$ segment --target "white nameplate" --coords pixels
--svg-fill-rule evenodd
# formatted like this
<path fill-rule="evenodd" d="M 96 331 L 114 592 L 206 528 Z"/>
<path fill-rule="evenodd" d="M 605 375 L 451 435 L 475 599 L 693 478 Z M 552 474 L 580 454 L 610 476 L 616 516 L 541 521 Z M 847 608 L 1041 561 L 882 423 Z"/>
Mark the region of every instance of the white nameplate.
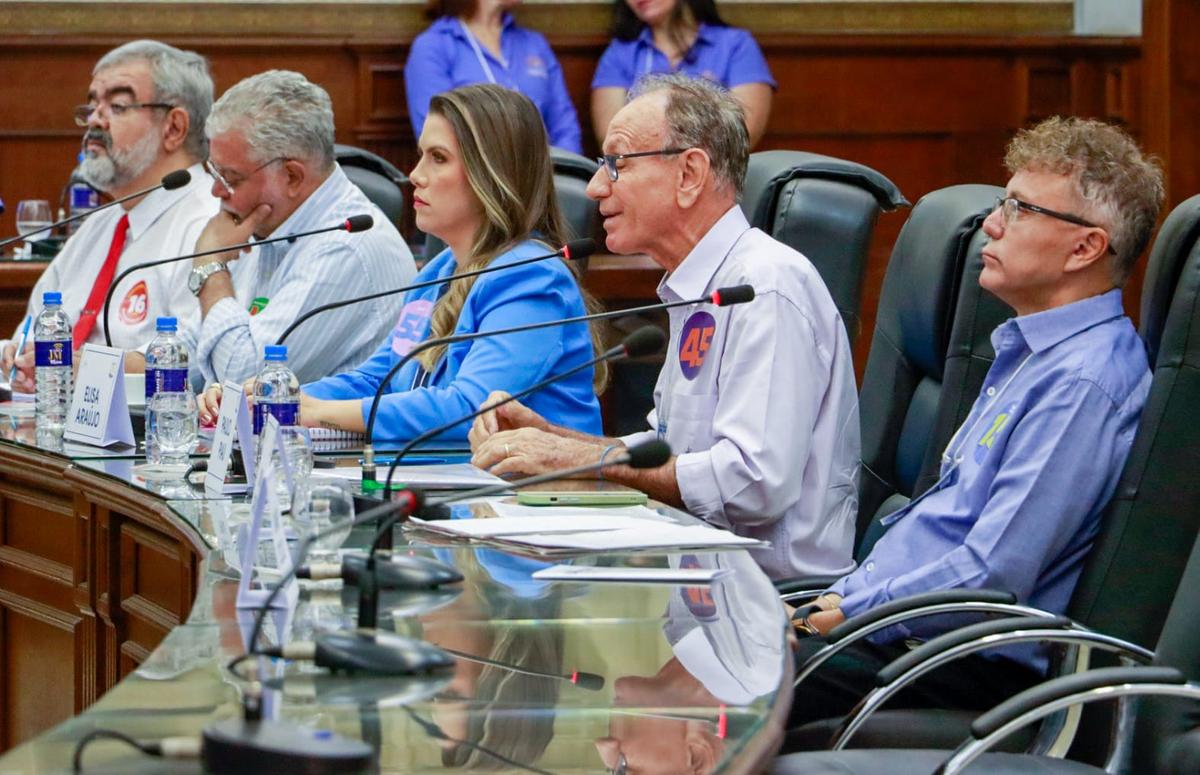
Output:
<path fill-rule="evenodd" d="M 286 459 L 277 422 L 270 418 L 262 429 L 260 440 L 263 453 L 254 483 L 251 522 L 239 535 L 239 569 L 241 574 L 236 604 L 238 608 L 261 608 L 272 591 L 254 583 L 255 567 L 274 572 L 281 579 L 289 575 L 292 561 L 284 530 L 276 483 L 277 477 L 275 462 L 269 450 L 276 447 L 282 459 Z M 298 600 L 297 582 L 291 578 L 272 603 L 272 608 L 293 608 Z M 258 558 L 263 527 L 268 514 L 270 519 L 271 543 L 271 559 L 269 563 L 259 562 Z"/>
<path fill-rule="evenodd" d="M 64 433 L 64 439 L 105 447 L 115 444 L 136 445 L 125 395 L 123 363 L 124 352 L 120 349 L 85 343 Z"/>
<path fill-rule="evenodd" d="M 254 476 L 255 445 L 250 414 L 241 385 L 226 380 L 222 385 L 222 402 L 217 420 L 205 478 L 205 491 L 209 498 L 246 491 Z M 226 484 L 225 480 L 230 466 L 235 436 L 241 448 L 248 484 Z"/>

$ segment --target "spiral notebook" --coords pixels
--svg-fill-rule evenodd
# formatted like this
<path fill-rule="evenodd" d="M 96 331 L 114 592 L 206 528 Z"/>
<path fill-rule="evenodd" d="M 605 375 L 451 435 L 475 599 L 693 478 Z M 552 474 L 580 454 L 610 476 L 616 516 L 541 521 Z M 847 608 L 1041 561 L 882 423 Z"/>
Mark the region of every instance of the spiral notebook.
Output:
<path fill-rule="evenodd" d="M 365 434 L 362 432 L 320 427 L 312 427 L 308 429 L 311 440 L 315 442 L 320 441 L 361 441 L 365 440 Z"/>

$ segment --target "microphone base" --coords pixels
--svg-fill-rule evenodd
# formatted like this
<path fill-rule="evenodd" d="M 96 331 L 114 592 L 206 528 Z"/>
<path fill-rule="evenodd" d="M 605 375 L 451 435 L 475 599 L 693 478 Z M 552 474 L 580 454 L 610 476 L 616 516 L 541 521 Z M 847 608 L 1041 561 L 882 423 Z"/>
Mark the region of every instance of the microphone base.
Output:
<path fill-rule="evenodd" d="M 342 737 L 326 730 L 311 730 L 287 723 L 272 721 L 248 721 L 236 718 L 212 723 L 204 729 L 201 756 L 204 769 L 209 772 L 256 775 L 265 772 L 286 772 L 290 775 L 305 775 L 321 773 L 356 773 L 375 770 L 375 752 L 367 743 Z"/>

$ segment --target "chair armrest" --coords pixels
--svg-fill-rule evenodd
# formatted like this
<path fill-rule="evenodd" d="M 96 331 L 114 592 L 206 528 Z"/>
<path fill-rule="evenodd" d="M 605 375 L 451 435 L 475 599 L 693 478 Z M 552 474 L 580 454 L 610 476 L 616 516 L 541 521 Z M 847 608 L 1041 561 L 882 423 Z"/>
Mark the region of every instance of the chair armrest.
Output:
<path fill-rule="evenodd" d="M 1200 687 L 1185 683 L 1183 675 L 1173 668 L 1161 667 L 1119 668 L 1098 669 L 1054 679 L 1018 694 L 979 717 L 971 726 L 972 737 L 957 748 L 936 771 L 935 775 L 956 775 L 1010 733 L 1055 713 L 1073 706 L 1101 700 L 1110 700 L 1133 696 L 1171 696 L 1200 700 Z"/>
<path fill-rule="evenodd" d="M 980 602 L 999 604 L 1014 604 L 1017 598 L 1011 593 L 998 590 L 982 589 L 951 589 L 917 594 L 884 603 L 849 619 L 834 627 L 825 636 L 826 643 L 835 643 L 859 630 L 883 619 L 933 605 Z"/>
<path fill-rule="evenodd" d="M 1023 643 L 1049 643 L 1087 646 L 1113 652 L 1147 663 L 1153 659 L 1153 652 L 1115 637 L 1077 627 L 1066 617 L 1026 617 L 976 624 L 939 636 L 896 660 L 877 674 L 877 685 L 844 719 L 832 742 L 832 750 L 841 750 L 874 712 L 898 692 L 925 674 L 961 657 L 1002 646 Z"/>
<path fill-rule="evenodd" d="M 843 576 L 841 575 L 795 577 L 776 581 L 775 586 L 783 601 L 789 603 L 798 600 L 813 598 L 825 591 Z"/>

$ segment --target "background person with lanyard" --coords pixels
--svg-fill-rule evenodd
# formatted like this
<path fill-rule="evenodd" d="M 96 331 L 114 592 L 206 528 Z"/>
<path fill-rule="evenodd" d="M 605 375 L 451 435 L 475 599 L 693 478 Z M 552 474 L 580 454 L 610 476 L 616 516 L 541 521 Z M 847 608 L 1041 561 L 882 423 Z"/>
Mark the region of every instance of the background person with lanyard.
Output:
<path fill-rule="evenodd" d="M 429 0 L 426 13 L 434 20 L 430 27 L 413 41 L 404 71 L 408 108 L 415 136 L 420 137 L 432 96 L 457 87 L 477 83 L 492 83 L 520 92 L 530 98 L 540 113 L 551 145 L 577 153 L 581 153 L 581 132 L 575 108 L 568 94 L 560 66 L 545 38 L 539 33 L 519 27 L 508 12 L 520 0 Z"/>
<path fill-rule="evenodd" d="M 600 58 L 592 83 L 591 109 L 593 126 L 599 144 L 603 144 L 609 123 L 624 103 L 633 84 L 645 75 L 678 72 L 715 81 L 730 90 L 744 107 L 751 148 L 759 141 L 764 133 L 776 84 L 760 49 L 748 31 L 726 25 L 719 15 L 714 0 L 614 0 L 613 39 Z"/>

